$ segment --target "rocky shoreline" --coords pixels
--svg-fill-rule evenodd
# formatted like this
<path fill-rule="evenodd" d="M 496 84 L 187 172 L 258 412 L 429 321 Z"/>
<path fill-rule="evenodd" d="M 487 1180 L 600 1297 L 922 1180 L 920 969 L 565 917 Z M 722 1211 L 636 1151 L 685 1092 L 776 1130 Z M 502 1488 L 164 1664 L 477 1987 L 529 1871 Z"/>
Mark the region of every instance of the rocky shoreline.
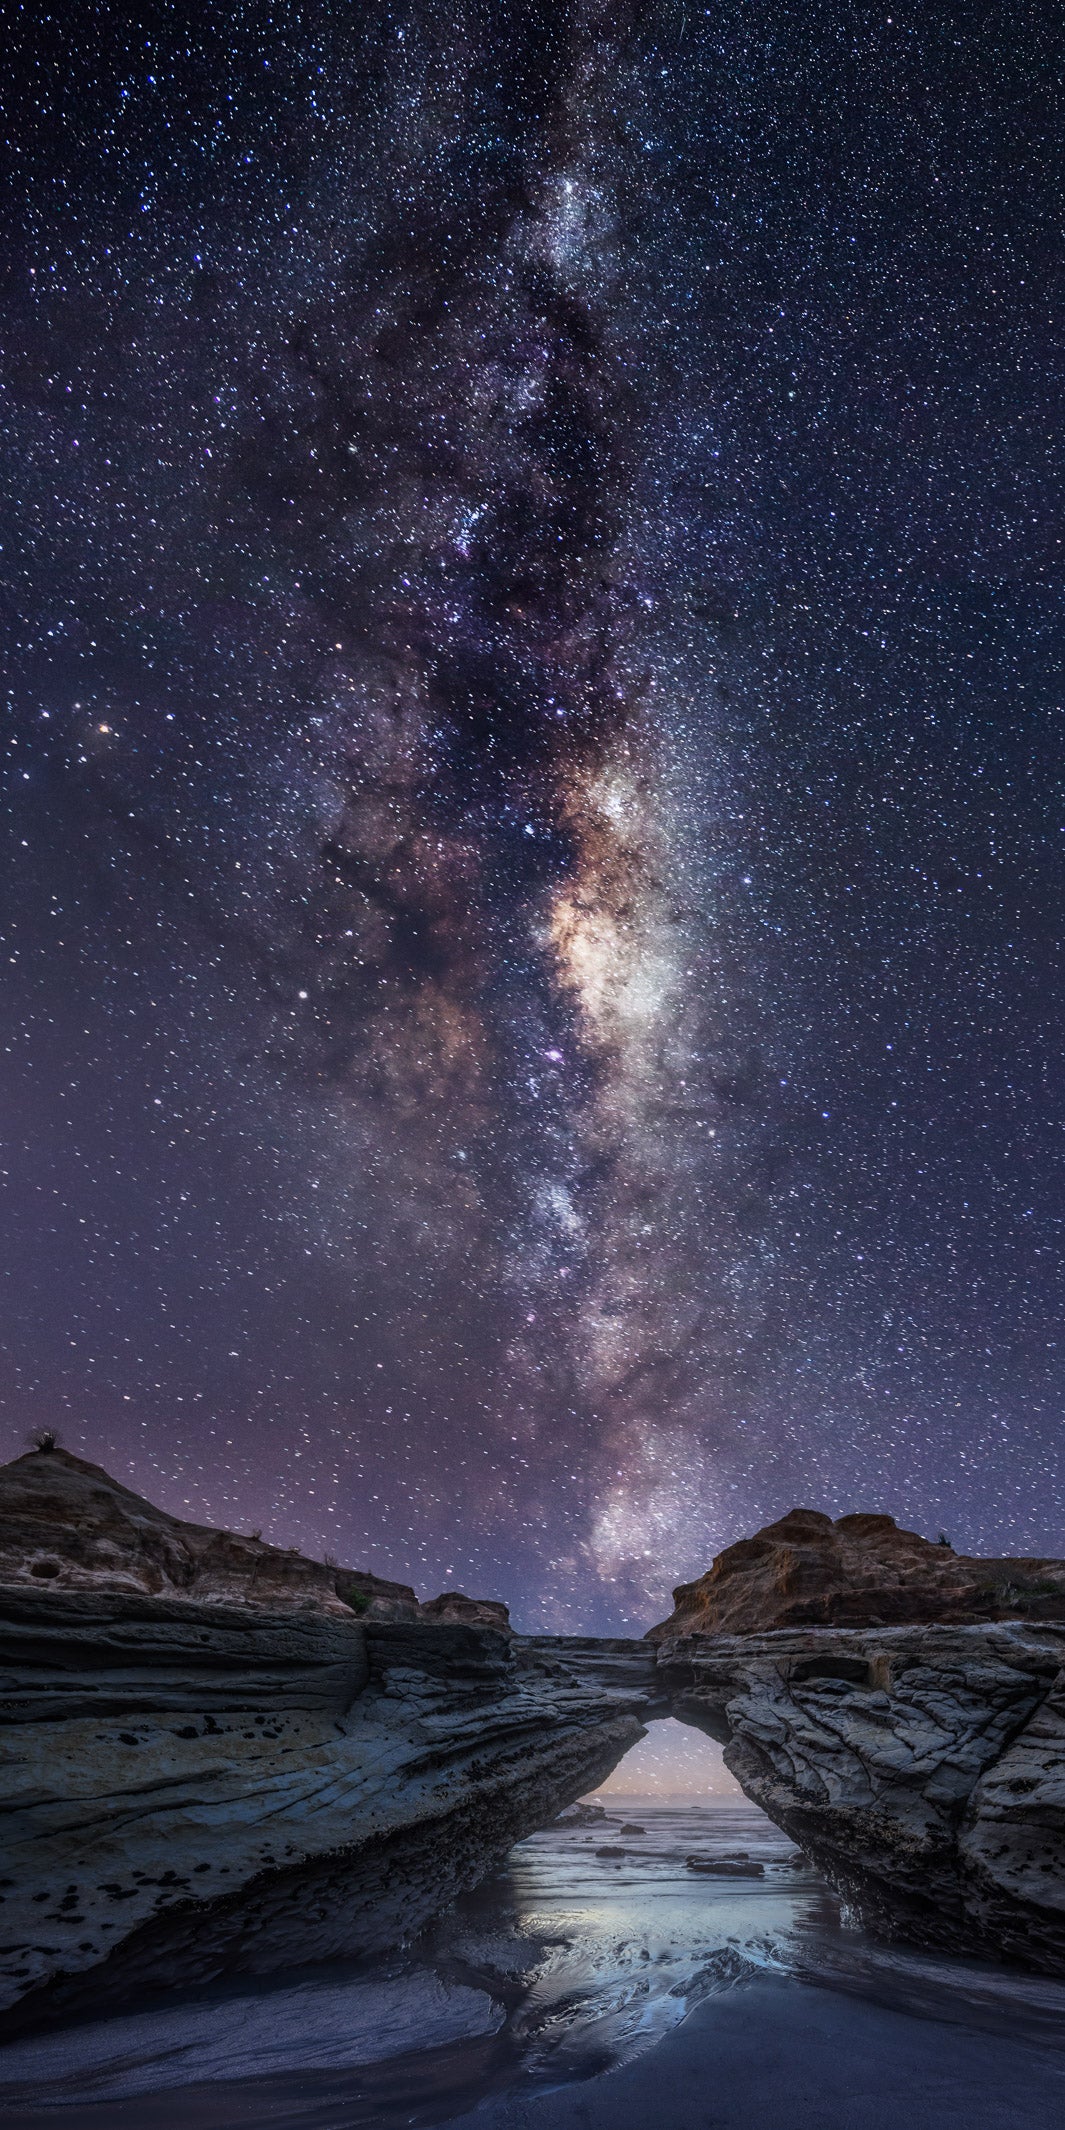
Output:
<path fill-rule="evenodd" d="M 305 1961 L 373 1953 L 407 1940 L 435 1913 L 497 1866 L 511 1845 L 603 1781 L 652 1721 L 670 1714 L 718 1739 L 745 1793 L 788 1833 L 868 1922 L 914 1941 L 1065 1973 L 1065 1623 L 1023 1616 L 853 1626 L 759 1625 L 744 1633 L 684 1632 L 692 1607 L 642 1641 L 514 1636 L 500 1607 L 467 1621 L 427 1607 L 383 1619 L 343 1602 L 317 1564 L 261 1565 L 242 1586 L 231 1549 L 188 1540 L 124 1489 L 119 1507 L 143 1572 L 123 1560 L 105 1473 L 53 1452 L 9 1466 L 17 1499 L 36 1498 L 35 1552 L 8 1550 L 0 1583 L 0 1809 L 4 1813 L 0 2033 L 120 2003 L 134 1987 L 172 1989 L 225 1973 L 265 1973 Z M 787 1585 L 788 1518 L 754 1543 L 755 1620 L 772 1614 L 766 1578 Z M 144 1588 L 143 1556 L 169 1548 L 165 1588 Z M 84 1520 L 100 1491 L 110 1566 Z M 175 1582 L 191 1555 L 216 1578 Z M 31 1573 L 42 1556 L 57 1567 L 47 1578 Z M 64 1545 L 63 1516 L 82 1520 Z M 42 1515 L 51 1551 L 39 1550 Z"/>

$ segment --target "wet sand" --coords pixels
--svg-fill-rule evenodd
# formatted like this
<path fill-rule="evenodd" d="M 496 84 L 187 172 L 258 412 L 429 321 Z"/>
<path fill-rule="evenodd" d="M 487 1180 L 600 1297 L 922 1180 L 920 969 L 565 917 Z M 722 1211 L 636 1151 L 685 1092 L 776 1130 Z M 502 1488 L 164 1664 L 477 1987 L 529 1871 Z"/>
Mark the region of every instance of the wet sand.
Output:
<path fill-rule="evenodd" d="M 521 2099 L 496 2097 L 452 2122 L 452 2130 L 1060 2130 L 1065 2123 L 1065 2052 L 910 2015 L 784 1978 L 766 1976 L 731 1996 L 701 2005 L 652 2051 L 595 2079 Z"/>
<path fill-rule="evenodd" d="M 608 1820 L 557 1824 L 517 1846 L 502 1874 L 463 1899 L 406 1952 L 384 1962 L 336 1964 L 258 1981 L 243 1977 L 182 1999 L 145 2000 L 112 2019 L 77 2023 L 0 2050 L 0 2123 L 12 2130 L 395 2130 L 709 2130 L 1065 2130 L 1065 1983 L 886 1944 L 857 1929 L 785 1838 L 749 1805 L 673 1806 L 629 1800 Z"/>

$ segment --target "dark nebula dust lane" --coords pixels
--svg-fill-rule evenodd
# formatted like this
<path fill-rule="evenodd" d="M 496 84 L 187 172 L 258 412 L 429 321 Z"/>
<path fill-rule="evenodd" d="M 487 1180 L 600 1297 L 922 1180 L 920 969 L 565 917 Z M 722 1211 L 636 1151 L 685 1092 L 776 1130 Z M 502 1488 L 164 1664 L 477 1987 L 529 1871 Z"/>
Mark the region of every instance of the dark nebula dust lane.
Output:
<path fill-rule="evenodd" d="M 170 1505 L 413 1577 L 498 1591 L 530 1626 L 639 1624 L 719 1546 L 789 1505 L 880 1508 L 989 1550 L 1060 1550 L 1063 905 L 1060 170 L 1062 39 L 1043 14 L 913 7 L 889 18 L 833 5 L 369 5 L 359 15 L 308 5 L 70 11 L 25 24 L 6 61 L 11 255 L 2 296 L 6 670 L 3 1142 L 5 1248 L 0 1410 L 11 1453 L 44 1421 Z"/>

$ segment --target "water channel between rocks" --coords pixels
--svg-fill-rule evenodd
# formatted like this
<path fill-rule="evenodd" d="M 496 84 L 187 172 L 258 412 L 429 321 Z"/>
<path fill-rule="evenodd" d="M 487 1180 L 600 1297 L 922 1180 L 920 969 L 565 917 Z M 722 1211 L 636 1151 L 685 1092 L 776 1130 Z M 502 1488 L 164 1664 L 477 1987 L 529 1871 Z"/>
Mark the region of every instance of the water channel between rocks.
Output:
<path fill-rule="evenodd" d="M 714 2055 L 714 2009 L 777 1978 L 834 2000 L 843 2045 L 861 1999 L 911 2026 L 933 2021 L 1002 2055 L 1003 2076 L 1015 2076 L 1012 2052 L 1024 2047 L 1065 2104 L 1065 1984 L 883 1945 L 853 1926 L 783 1834 L 746 1802 L 676 1803 L 611 1798 L 609 1819 L 561 1822 L 516 1846 L 502 1872 L 461 1901 L 408 1951 L 388 1961 L 326 1965 L 262 1982 L 240 1981 L 24 2040 L 0 2050 L 0 2115 L 12 2129 L 50 2121 L 60 2130 L 233 2130 L 252 2125 L 305 2130 L 428 2125 L 480 2109 L 486 2124 L 502 2108 L 543 2100 L 528 2116 L 549 2130 L 552 2096 L 580 2083 L 588 2092 L 649 2051 L 658 2051 L 663 2070 L 661 2130 L 671 2130 L 668 2095 L 669 2036 L 697 2009 L 710 2076 Z M 1025 2130 L 1043 2130 L 1046 2102 L 1032 2088 L 1032 2110 L 1001 2117 Z M 763 1990 L 762 2025 L 786 1998 Z M 691 1868 L 689 1858 L 731 1867 L 729 1876 Z"/>

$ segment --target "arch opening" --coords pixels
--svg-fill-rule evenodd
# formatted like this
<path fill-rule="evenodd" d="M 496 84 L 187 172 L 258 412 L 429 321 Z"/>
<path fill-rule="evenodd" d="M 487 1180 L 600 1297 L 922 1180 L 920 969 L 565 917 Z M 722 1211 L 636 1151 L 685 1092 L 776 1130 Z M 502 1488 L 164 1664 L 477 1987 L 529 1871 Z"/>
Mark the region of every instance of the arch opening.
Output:
<path fill-rule="evenodd" d="M 645 1736 L 632 1746 L 605 1781 L 589 1794 L 589 1801 L 604 1803 L 628 1798 L 666 1801 L 670 1799 L 740 1801 L 744 1792 L 724 1764 L 722 1745 L 706 1734 L 670 1716 L 653 1722 Z"/>

